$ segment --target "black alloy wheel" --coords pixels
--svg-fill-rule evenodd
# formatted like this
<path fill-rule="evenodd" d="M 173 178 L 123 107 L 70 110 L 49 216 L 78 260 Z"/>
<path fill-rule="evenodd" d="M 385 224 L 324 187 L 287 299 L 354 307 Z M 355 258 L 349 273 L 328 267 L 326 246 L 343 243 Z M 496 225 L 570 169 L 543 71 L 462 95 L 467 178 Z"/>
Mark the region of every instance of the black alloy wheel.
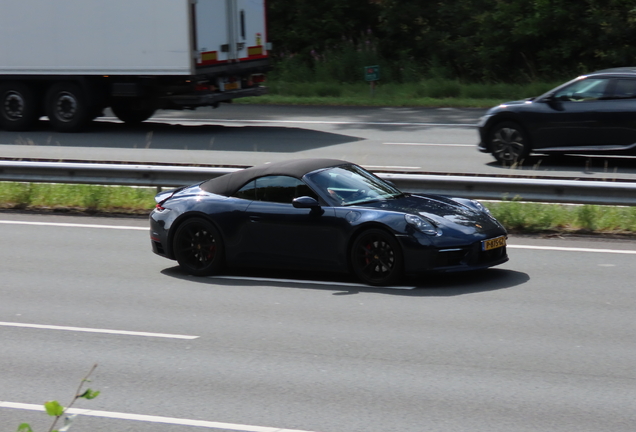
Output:
<path fill-rule="evenodd" d="M 181 268 L 190 274 L 197 276 L 204 276 L 218 273 L 222 267 L 223 259 L 223 247 L 219 232 L 209 221 L 201 218 L 192 218 L 185 221 L 178 227 L 174 237 L 173 247 L 174 255 Z"/>
<path fill-rule="evenodd" d="M 55 84 L 48 90 L 45 104 L 46 112 L 50 122 L 54 129 L 61 132 L 75 132 L 81 130 L 92 118 L 92 113 L 88 106 L 85 96 L 79 86 L 73 83 L 60 82 Z"/>
<path fill-rule="evenodd" d="M 403 270 L 403 263 L 402 254 L 398 243 L 394 236 L 381 229 L 370 229 L 360 234 L 356 239 L 353 244 L 351 252 L 351 263 L 353 271 L 358 278 L 365 283 L 371 285 L 387 285 L 395 283 L 400 280 Z"/>
<path fill-rule="evenodd" d="M 31 129 L 35 124 L 39 117 L 37 97 L 36 94 L 32 88 L 20 82 L 11 82 L 0 85 L 0 128 L 10 131 L 25 131 Z"/>
<path fill-rule="evenodd" d="M 530 144 L 527 136 L 519 124 L 512 122 L 503 122 L 494 126 L 489 135 L 488 143 L 493 156 L 501 165 L 510 166 L 521 163 L 529 154 L 530 150 Z"/>

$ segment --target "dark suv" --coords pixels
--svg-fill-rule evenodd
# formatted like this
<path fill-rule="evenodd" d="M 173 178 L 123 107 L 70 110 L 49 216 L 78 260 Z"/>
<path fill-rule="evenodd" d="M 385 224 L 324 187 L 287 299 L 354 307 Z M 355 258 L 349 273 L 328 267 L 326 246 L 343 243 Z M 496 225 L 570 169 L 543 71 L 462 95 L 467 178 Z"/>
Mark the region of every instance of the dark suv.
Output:
<path fill-rule="evenodd" d="M 482 117 L 478 125 L 480 137 L 479 151 L 491 153 L 498 162 L 504 165 L 513 165 L 521 162 L 532 152 L 540 153 L 583 154 L 636 154 L 636 66 L 603 70 L 581 76 L 538 97 L 520 101 L 508 102 L 492 108 Z"/>

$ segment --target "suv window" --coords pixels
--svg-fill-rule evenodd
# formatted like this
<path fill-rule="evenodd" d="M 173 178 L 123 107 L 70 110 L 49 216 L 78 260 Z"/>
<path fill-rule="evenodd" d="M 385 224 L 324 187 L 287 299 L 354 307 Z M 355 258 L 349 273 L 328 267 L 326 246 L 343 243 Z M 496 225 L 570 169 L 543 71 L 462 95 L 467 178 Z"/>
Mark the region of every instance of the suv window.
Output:
<path fill-rule="evenodd" d="M 318 199 L 315 193 L 303 182 L 293 177 L 285 176 L 266 176 L 254 180 L 248 183 L 236 192 L 234 196 L 238 198 L 262 201 L 291 204 L 293 199 L 302 196 L 309 196 Z"/>
<path fill-rule="evenodd" d="M 582 79 L 573 83 L 566 87 L 559 90 L 554 94 L 554 98 L 561 101 L 572 101 L 579 102 L 597 100 L 604 97 L 610 80 L 605 78 L 590 78 L 586 79 Z"/>
<path fill-rule="evenodd" d="M 613 93 L 611 98 L 617 99 L 636 98 L 636 79 L 627 79 L 619 79 L 615 80 L 615 85 Z"/>

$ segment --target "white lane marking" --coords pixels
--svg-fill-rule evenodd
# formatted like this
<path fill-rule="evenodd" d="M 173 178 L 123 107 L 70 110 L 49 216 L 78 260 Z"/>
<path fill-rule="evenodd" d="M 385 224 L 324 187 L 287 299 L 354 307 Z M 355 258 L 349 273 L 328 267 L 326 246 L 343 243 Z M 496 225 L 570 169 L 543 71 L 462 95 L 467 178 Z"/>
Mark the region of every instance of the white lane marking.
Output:
<path fill-rule="evenodd" d="M 168 424 L 184 426 L 190 426 L 205 427 L 215 429 L 221 429 L 245 432 L 312 432 L 308 431 L 247 425 L 216 422 L 168 417 L 104 411 L 91 410 L 75 408 L 71 408 L 67 410 L 67 414 L 78 414 L 87 416 L 125 420 L 131 420 L 151 423 Z M 35 411 L 44 411 L 43 405 L 29 404 L 4 401 L 0 401 L 0 408 L 17 409 Z"/>
<path fill-rule="evenodd" d="M 146 227 L 122 226 L 109 225 L 87 224 L 61 223 L 45 222 L 20 221 L 16 221 L 0 220 L 0 224 L 32 225 L 37 226 L 50 226 L 61 227 L 84 228 L 113 229 L 124 230 L 138 230 L 147 231 L 150 229 Z"/>
<path fill-rule="evenodd" d="M 12 327 L 31 328 L 50 330 L 57 330 L 81 332 L 98 333 L 133 336 L 152 337 L 162 338 L 183 339 L 190 340 L 199 338 L 199 336 L 157 333 L 143 332 L 130 331 L 90 328 L 72 327 L 64 326 L 46 325 L 10 322 L 0 322 L 0 326 Z"/>
<path fill-rule="evenodd" d="M 366 168 L 371 169 L 401 169 L 412 170 L 421 169 L 421 167 L 400 166 L 379 166 L 365 165 Z"/>
<path fill-rule="evenodd" d="M 0 224 L 19 224 L 28 225 L 49 226 L 68 227 L 91 228 L 130 230 L 136 230 L 147 231 L 150 229 L 144 227 L 104 225 L 90 224 L 53 223 L 45 222 L 13 221 L 0 220 Z M 636 254 L 636 250 L 622 250 L 606 249 L 584 248 L 559 247 L 553 246 L 541 246 L 517 245 L 507 244 L 509 248 L 543 250 L 581 252 L 604 253 L 627 254 Z"/>
<path fill-rule="evenodd" d="M 605 249 L 583 248 L 564 247 L 546 246 L 517 245 L 506 245 L 510 248 L 522 249 L 539 250 L 558 251 L 579 252 L 602 253 L 625 254 L 632 254 L 636 255 L 636 250 L 623 250 Z"/>
<path fill-rule="evenodd" d="M 368 288 L 371 286 L 366 284 L 329 281 L 316 281 L 312 280 L 290 279 L 269 278 L 255 277 L 227 276 L 210 276 L 209 279 L 226 279 L 244 281 L 270 282 L 279 283 L 296 283 L 294 284 L 303 283 L 313 285 L 337 286 L 363 288 Z M 411 290 L 417 287 L 391 286 L 381 286 L 382 289 L 396 289 Z"/>
<path fill-rule="evenodd" d="M 153 117 L 147 121 L 157 121 L 171 123 L 191 123 L 198 124 L 221 123 L 255 123 L 278 124 L 321 124 L 344 125 L 375 125 L 398 126 L 425 126 L 448 127 L 469 127 L 474 128 L 478 124 L 448 123 L 405 122 L 382 122 L 360 121 L 331 121 L 327 120 L 323 121 L 307 120 L 247 120 L 225 119 L 197 119 L 171 118 Z M 118 119 L 111 117 L 103 117 L 98 120 L 121 123 Z"/>
<path fill-rule="evenodd" d="M 419 143 L 397 142 L 385 142 L 384 145 L 393 145 L 416 146 L 431 146 L 454 147 L 475 147 L 475 144 L 456 144 L 448 143 L 450 144 L 440 143 Z"/>

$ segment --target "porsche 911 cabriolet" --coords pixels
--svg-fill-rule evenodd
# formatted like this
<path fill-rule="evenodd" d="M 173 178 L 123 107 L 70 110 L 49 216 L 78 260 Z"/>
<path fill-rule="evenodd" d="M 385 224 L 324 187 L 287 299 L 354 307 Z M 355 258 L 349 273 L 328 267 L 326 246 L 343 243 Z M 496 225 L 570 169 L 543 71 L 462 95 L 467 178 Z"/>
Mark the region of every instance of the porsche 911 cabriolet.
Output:
<path fill-rule="evenodd" d="M 300 159 L 261 165 L 241 170 L 192 185 L 156 194 L 156 207 L 150 215 L 151 242 L 154 253 L 176 261 L 185 272 L 199 276 L 218 274 L 226 267 L 252 267 L 353 273 L 364 283 L 372 285 L 396 284 L 404 275 L 482 269 L 502 264 L 508 260 L 506 249 L 507 231 L 482 204 L 474 200 L 436 195 L 403 193 L 393 185 L 353 163 L 331 159 Z"/>

